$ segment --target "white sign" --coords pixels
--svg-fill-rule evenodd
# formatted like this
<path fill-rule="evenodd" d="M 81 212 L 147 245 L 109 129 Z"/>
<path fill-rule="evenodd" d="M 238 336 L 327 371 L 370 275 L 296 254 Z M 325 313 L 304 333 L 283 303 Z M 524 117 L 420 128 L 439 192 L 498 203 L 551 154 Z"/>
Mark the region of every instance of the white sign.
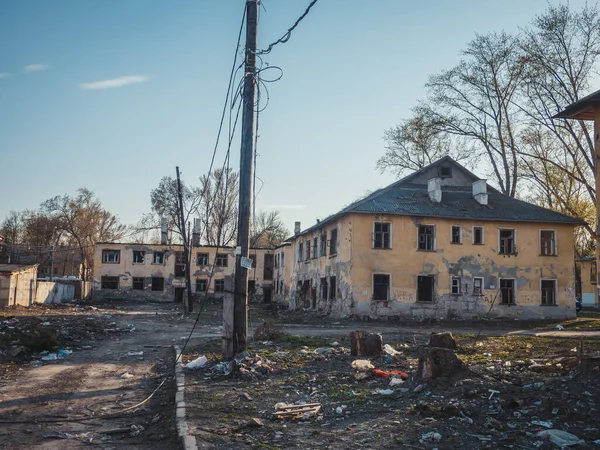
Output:
<path fill-rule="evenodd" d="M 181 278 L 174 278 L 172 281 L 172 283 L 173 287 L 180 288 L 185 288 L 186 282 L 186 280 Z"/>
<path fill-rule="evenodd" d="M 237 255 L 241 255 L 241 246 L 237 246 L 235 250 L 235 254 Z"/>
<path fill-rule="evenodd" d="M 241 257 L 241 261 L 240 263 L 242 268 L 251 269 L 252 267 L 252 259 L 245 257 Z"/>

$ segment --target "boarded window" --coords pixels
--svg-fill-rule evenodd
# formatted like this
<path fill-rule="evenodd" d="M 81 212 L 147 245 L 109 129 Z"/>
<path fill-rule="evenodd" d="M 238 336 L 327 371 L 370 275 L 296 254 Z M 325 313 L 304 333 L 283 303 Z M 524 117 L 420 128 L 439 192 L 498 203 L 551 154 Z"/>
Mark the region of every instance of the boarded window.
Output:
<path fill-rule="evenodd" d="M 144 283 L 145 279 L 142 277 L 133 277 L 133 283 L 132 281 L 133 289 L 134 290 L 144 290 Z"/>
<path fill-rule="evenodd" d="M 373 300 L 378 301 L 385 301 L 389 300 L 390 284 L 390 275 L 386 274 L 373 274 Z"/>
<path fill-rule="evenodd" d="M 101 289 L 119 289 L 119 277 L 117 276 L 102 276 L 101 279 Z"/>
<path fill-rule="evenodd" d="M 556 245 L 555 232 L 552 230 L 540 230 L 540 241 L 541 255 L 546 256 L 556 256 Z"/>
<path fill-rule="evenodd" d="M 375 222 L 374 226 L 373 247 L 387 249 L 391 248 L 391 232 L 390 234 L 391 225 L 390 223 L 380 222 Z"/>
<path fill-rule="evenodd" d="M 215 292 L 224 292 L 225 290 L 225 280 L 223 279 L 217 279 L 219 280 L 215 280 Z"/>
<path fill-rule="evenodd" d="M 541 280 L 541 305 L 556 305 L 556 280 Z"/>
<path fill-rule="evenodd" d="M 331 300 L 335 299 L 337 294 L 336 291 L 336 278 L 335 276 L 331 276 L 329 279 L 329 299 Z"/>
<path fill-rule="evenodd" d="M 102 253 L 102 262 L 105 263 L 119 263 L 120 261 L 120 250 L 103 250 Z"/>
<path fill-rule="evenodd" d="M 228 256 L 227 254 L 219 253 L 216 256 L 215 262 L 216 266 L 221 267 L 227 267 L 228 265 Z"/>
<path fill-rule="evenodd" d="M 417 301 L 422 302 L 432 302 L 433 300 L 434 279 L 433 276 L 417 276 Z"/>
<path fill-rule="evenodd" d="M 337 254 L 337 246 L 338 232 L 337 228 L 335 228 L 331 230 L 330 236 L 329 251 L 330 255 L 334 255 Z"/>
<path fill-rule="evenodd" d="M 460 295 L 461 293 L 461 281 L 460 277 L 451 277 L 451 294 L 454 295 Z"/>
<path fill-rule="evenodd" d="M 145 252 L 143 251 L 133 251 L 133 263 L 136 264 L 143 264 L 144 262 Z"/>
<path fill-rule="evenodd" d="M 484 241 L 484 234 L 483 227 L 474 227 L 473 230 L 473 244 L 478 245 L 483 245 Z"/>
<path fill-rule="evenodd" d="M 264 254 L 264 265 L 263 276 L 264 280 L 273 280 L 273 274 L 274 270 L 273 266 L 274 262 L 274 255 L 272 254 Z"/>
<path fill-rule="evenodd" d="M 158 291 L 162 292 L 164 289 L 164 278 L 162 277 L 152 277 L 152 291 Z"/>
<path fill-rule="evenodd" d="M 197 265 L 200 266 L 207 266 L 209 262 L 209 257 L 208 253 L 197 253 Z"/>
<path fill-rule="evenodd" d="M 418 231 L 418 249 L 425 251 L 434 251 L 434 226 L 424 225 L 420 225 Z"/>
<path fill-rule="evenodd" d="M 196 292 L 205 292 L 207 291 L 208 283 L 208 279 L 198 278 L 196 280 Z"/>
<path fill-rule="evenodd" d="M 515 236 L 514 230 L 499 230 L 499 254 L 514 254 L 516 251 L 514 235 Z"/>
<path fill-rule="evenodd" d="M 510 305 L 515 304 L 515 287 L 513 279 L 500 279 L 501 301 L 502 304 Z"/>
<path fill-rule="evenodd" d="M 164 252 L 154 252 L 153 257 L 153 264 L 163 264 L 164 262 Z"/>
<path fill-rule="evenodd" d="M 461 242 L 461 227 L 459 226 L 452 226 L 451 231 L 451 243 L 454 244 L 460 244 Z"/>
<path fill-rule="evenodd" d="M 321 299 L 323 300 L 327 300 L 328 296 L 328 286 L 327 279 L 326 277 L 322 277 L 321 279 L 320 277 L 320 283 Z"/>
<path fill-rule="evenodd" d="M 473 279 L 473 295 L 482 295 L 483 293 L 483 278 L 477 277 Z"/>

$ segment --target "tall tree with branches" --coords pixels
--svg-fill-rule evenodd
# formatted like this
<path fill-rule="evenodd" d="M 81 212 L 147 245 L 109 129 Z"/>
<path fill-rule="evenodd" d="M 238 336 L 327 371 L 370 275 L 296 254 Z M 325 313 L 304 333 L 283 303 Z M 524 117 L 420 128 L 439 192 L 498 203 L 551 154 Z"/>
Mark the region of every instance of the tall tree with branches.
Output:
<path fill-rule="evenodd" d="M 230 169 L 216 169 L 208 176 L 204 175 L 200 180 L 202 188 L 202 199 L 200 211 L 200 218 L 202 226 L 201 237 L 202 241 L 208 245 L 219 246 L 224 246 L 232 244 L 235 240 L 236 234 L 238 207 L 238 173 Z"/>

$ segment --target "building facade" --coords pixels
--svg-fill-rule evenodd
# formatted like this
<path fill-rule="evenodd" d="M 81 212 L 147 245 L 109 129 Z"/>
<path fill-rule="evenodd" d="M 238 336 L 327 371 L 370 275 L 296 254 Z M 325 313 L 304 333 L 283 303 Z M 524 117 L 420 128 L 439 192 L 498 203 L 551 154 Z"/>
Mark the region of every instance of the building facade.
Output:
<path fill-rule="evenodd" d="M 0 307 L 12 306 L 15 305 L 28 306 L 32 304 L 36 301 L 37 274 L 38 264 L 30 265 L 0 264 Z"/>
<path fill-rule="evenodd" d="M 99 243 L 95 245 L 94 262 L 94 283 L 93 292 L 94 298 L 113 297 L 149 297 L 167 300 L 182 300 L 185 288 L 185 276 L 186 262 L 183 257 L 183 245 L 120 243 Z M 191 248 L 191 273 L 192 293 L 199 295 L 205 293 L 218 298 L 231 289 L 236 260 L 234 248 L 228 247 L 196 246 Z M 251 249 L 252 269 L 248 270 L 248 288 L 250 300 L 271 301 L 273 292 L 274 264 L 273 250 L 267 249 Z"/>
<path fill-rule="evenodd" d="M 289 239 L 292 259 L 289 306 L 319 309 L 336 315 L 395 316 L 413 319 L 503 317 L 526 318 L 570 318 L 575 316 L 574 267 L 574 227 L 582 224 L 579 220 L 503 195 L 447 156 L 439 161 L 357 202 Z"/>

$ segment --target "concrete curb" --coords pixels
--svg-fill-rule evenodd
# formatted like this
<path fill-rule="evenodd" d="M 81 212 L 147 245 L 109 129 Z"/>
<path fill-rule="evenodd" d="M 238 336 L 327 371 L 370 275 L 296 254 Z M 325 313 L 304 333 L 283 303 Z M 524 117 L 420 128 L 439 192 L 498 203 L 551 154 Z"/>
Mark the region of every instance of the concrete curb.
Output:
<path fill-rule="evenodd" d="M 176 424 L 179 438 L 184 450 L 197 450 L 197 445 L 196 438 L 188 433 L 189 429 L 186 419 L 186 411 L 184 398 L 185 382 L 184 366 L 181 360 L 176 362 L 175 367 L 176 395 L 175 394 L 176 414 Z M 180 354 L 181 350 L 178 345 L 174 345 L 175 357 Z"/>

